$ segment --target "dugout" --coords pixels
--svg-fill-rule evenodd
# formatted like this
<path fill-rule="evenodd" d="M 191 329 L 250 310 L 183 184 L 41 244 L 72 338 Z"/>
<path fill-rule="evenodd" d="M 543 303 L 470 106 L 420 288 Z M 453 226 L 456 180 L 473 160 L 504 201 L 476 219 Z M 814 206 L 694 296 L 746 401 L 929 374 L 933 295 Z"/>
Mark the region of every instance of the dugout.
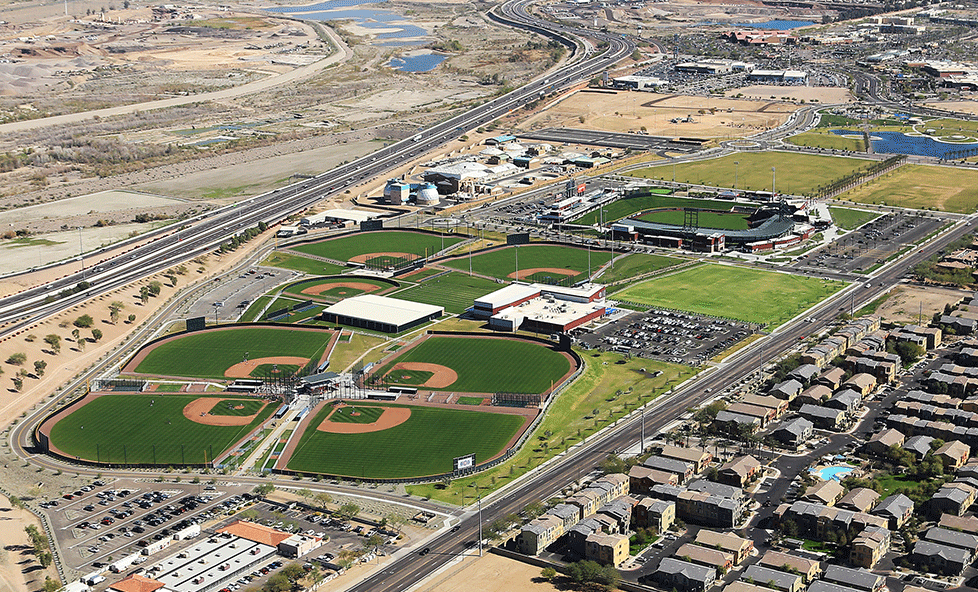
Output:
<path fill-rule="evenodd" d="M 325 309 L 322 315 L 324 321 L 389 333 L 397 333 L 440 317 L 445 312 L 443 307 L 368 294 L 364 294 L 345 299 Z"/>

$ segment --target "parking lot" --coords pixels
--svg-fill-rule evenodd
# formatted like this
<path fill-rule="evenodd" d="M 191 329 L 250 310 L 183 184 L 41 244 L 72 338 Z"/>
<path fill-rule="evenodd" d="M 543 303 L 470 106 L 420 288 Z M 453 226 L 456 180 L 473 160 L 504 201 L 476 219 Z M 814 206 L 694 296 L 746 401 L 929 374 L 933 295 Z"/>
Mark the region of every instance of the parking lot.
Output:
<path fill-rule="evenodd" d="M 753 333 L 756 329 L 752 324 L 668 310 L 653 309 L 647 313 L 633 313 L 607 324 L 596 331 L 579 337 L 579 341 L 585 348 L 615 351 L 641 357 L 689 365 L 696 365 L 707 361 Z"/>

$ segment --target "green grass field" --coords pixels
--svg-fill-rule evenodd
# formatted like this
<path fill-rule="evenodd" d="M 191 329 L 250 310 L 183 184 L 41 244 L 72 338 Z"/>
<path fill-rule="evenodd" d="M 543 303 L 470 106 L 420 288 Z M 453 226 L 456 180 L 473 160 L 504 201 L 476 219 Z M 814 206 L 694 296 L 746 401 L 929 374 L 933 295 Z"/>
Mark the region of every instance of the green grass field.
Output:
<path fill-rule="evenodd" d="M 841 228 L 847 230 L 851 230 L 879 217 L 879 213 L 847 208 L 833 207 L 828 208 L 834 223 Z"/>
<path fill-rule="evenodd" d="M 283 293 L 291 295 L 301 299 L 314 299 L 318 297 L 333 300 L 348 298 L 365 292 L 366 290 L 344 287 L 338 285 L 330 288 L 331 285 L 356 283 L 376 286 L 377 290 L 370 292 L 375 294 L 395 288 L 392 284 L 370 278 L 356 277 L 340 277 L 336 278 L 314 278 L 300 281 L 285 287 Z M 304 289 L 314 293 L 303 294 Z"/>
<path fill-rule="evenodd" d="M 728 230 L 745 230 L 749 228 L 749 217 L 742 213 L 721 213 L 709 211 L 702 211 L 698 213 L 698 227 Z M 638 217 L 639 220 L 678 226 L 683 226 L 685 221 L 685 212 L 680 210 L 666 210 L 664 211 L 650 212 Z"/>
<path fill-rule="evenodd" d="M 508 275 L 517 271 L 517 258 L 520 272 L 535 268 L 549 268 L 566 269 L 576 273 L 563 277 L 558 274 L 547 274 L 559 278 L 563 278 L 564 285 L 569 285 L 587 278 L 589 267 L 589 254 L 586 249 L 549 245 L 528 245 L 519 247 L 510 247 L 487 252 L 471 258 L 473 272 L 502 279 L 511 279 Z M 611 257 L 610 253 L 602 251 L 591 251 L 590 256 L 590 273 L 596 272 L 600 266 L 609 261 Z M 445 266 L 465 271 L 469 270 L 469 259 L 465 257 L 444 262 Z"/>
<path fill-rule="evenodd" d="M 482 397 L 460 397 L 454 402 L 462 405 L 467 405 L 478 406 L 482 405 L 482 404 L 485 399 Z"/>
<path fill-rule="evenodd" d="M 599 283 L 606 284 L 628 279 L 643 274 L 670 267 L 682 263 L 684 260 L 665 256 L 636 253 L 615 261 L 614 268 L 608 268 L 598 279 Z"/>
<path fill-rule="evenodd" d="M 297 365 L 289 364 L 261 364 L 249 373 L 250 376 L 258 378 L 271 376 L 275 375 L 285 377 L 291 376 L 298 372 L 301 367 Z"/>
<path fill-rule="evenodd" d="M 411 385 L 415 386 L 424 384 L 429 379 L 433 376 L 432 372 L 417 370 L 408 370 L 400 369 L 389 374 L 387 378 L 387 382 L 393 384 Z"/>
<path fill-rule="evenodd" d="M 570 362 L 561 354 L 542 345 L 516 339 L 494 338 L 471 338 L 435 336 L 412 348 L 379 369 L 374 376 L 384 376 L 396 362 L 422 362 L 443 365 L 457 372 L 458 379 L 443 390 L 458 392 L 485 393 L 501 392 L 539 394 L 550 388 L 551 384 L 570 370 Z"/>
<path fill-rule="evenodd" d="M 182 411 L 187 404 L 199 398 L 199 395 L 180 395 L 126 394 L 122 395 L 105 395 L 91 401 L 56 423 L 51 430 L 51 443 L 67 454 L 88 460 L 115 463 L 173 465 L 202 463 L 214 459 L 270 416 L 279 405 L 269 404 L 252 423 L 246 426 L 209 426 L 194 422 L 184 417 Z M 253 404 L 254 399 L 239 399 L 246 406 Z"/>
<path fill-rule="evenodd" d="M 437 474 L 451 471 L 453 458 L 475 452 L 477 462 L 485 461 L 501 452 L 523 422 L 523 417 L 514 415 L 423 407 L 411 407 L 411 417 L 405 422 L 390 429 L 362 434 L 334 434 L 315 430 L 332 408 L 326 407 L 319 412 L 301 438 L 287 467 L 294 470 L 362 478 L 401 478 Z M 357 409 L 367 408 L 367 403 L 357 403 Z M 382 406 L 394 407 L 399 405 L 377 403 Z"/>
<path fill-rule="evenodd" d="M 367 424 L 375 422 L 383 413 L 383 407 L 359 406 L 347 406 L 338 408 L 329 418 L 329 422 L 342 423 L 346 423 Z"/>
<path fill-rule="evenodd" d="M 333 275 L 341 273 L 348 270 L 346 267 L 293 254 L 275 251 L 263 260 L 261 265 L 293 270 L 315 275 Z"/>
<path fill-rule="evenodd" d="M 247 416 L 254 415 L 263 406 L 263 401 L 251 399 L 246 400 L 230 401 L 222 401 L 216 404 L 209 412 L 212 415 L 237 416 Z M 234 407 L 242 407 L 238 410 Z"/>
<path fill-rule="evenodd" d="M 946 167 L 919 165 L 905 165 L 883 176 L 843 194 L 839 198 L 861 203 L 880 204 L 920 209 L 933 208 L 951 212 L 970 214 L 978 210 L 978 171 Z"/>
<path fill-rule="evenodd" d="M 453 272 L 407 288 L 394 294 L 395 298 L 439 306 L 443 306 L 448 313 L 460 314 L 473 305 L 474 300 L 501 287 L 501 285 L 481 277 L 469 276 L 465 273 Z"/>
<path fill-rule="evenodd" d="M 463 238 L 455 236 L 441 236 L 405 231 L 379 231 L 359 233 L 340 238 L 296 246 L 292 250 L 340 261 L 347 261 L 358 255 L 389 252 L 411 253 L 420 257 L 432 254 L 440 250 L 462 242 Z"/>
<path fill-rule="evenodd" d="M 710 264 L 684 270 L 666 277 L 648 280 L 616 293 L 615 298 L 643 304 L 724 317 L 776 327 L 845 286 L 843 282 L 826 281 L 808 277 L 736 267 Z"/>
<path fill-rule="evenodd" d="M 332 335 L 329 331 L 292 330 L 288 328 L 270 328 L 241 327 L 234 329 L 191 333 L 162 344 L 148 353 L 135 369 L 136 373 L 185 377 L 223 379 L 225 369 L 244 360 L 245 353 L 250 360 L 266 357 L 281 356 L 300 356 L 317 362 L 324 352 Z"/>
<path fill-rule="evenodd" d="M 612 202 L 604 207 L 603 219 L 600 210 L 588 213 L 573 221 L 575 224 L 588 225 L 597 224 L 602 219 L 607 223 L 611 221 L 616 221 L 642 211 L 658 208 L 699 208 L 721 210 L 729 210 L 735 203 L 727 201 L 682 197 L 652 193 L 654 194 L 626 197 Z"/>
<path fill-rule="evenodd" d="M 737 189 L 745 190 L 772 191 L 772 167 L 776 168 L 776 188 L 779 192 L 800 195 L 808 194 L 818 187 L 869 165 L 869 161 L 849 158 L 772 151 L 743 153 L 708 160 L 675 165 L 676 182 L 724 187 L 733 187 L 736 180 Z M 645 178 L 672 179 L 673 165 L 663 165 L 635 171 L 631 175 Z"/>
<path fill-rule="evenodd" d="M 829 150 L 846 150 L 856 152 L 865 152 L 865 147 L 862 139 L 839 135 L 828 132 L 808 131 L 788 138 L 784 141 L 794 145 L 821 148 Z"/>

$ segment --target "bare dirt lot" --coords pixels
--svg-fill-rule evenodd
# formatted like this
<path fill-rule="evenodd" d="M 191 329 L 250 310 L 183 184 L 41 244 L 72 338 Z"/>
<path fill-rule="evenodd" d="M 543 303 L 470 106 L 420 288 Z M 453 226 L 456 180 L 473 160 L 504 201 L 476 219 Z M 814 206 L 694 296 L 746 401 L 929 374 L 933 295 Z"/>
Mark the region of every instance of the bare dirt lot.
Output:
<path fill-rule="evenodd" d="M 540 568 L 487 552 L 482 558 L 474 557 L 467 557 L 453 569 L 434 581 L 431 585 L 421 588 L 421 592 L 509 592 L 515 590 L 541 592 L 555 592 L 562 589 L 542 580 L 540 576 Z"/>
<path fill-rule="evenodd" d="M 958 112 L 968 113 L 974 115 L 978 115 L 978 100 L 963 100 L 961 101 L 933 101 L 924 103 L 926 106 L 941 109 L 945 109 Z"/>
<path fill-rule="evenodd" d="M 877 309 L 875 314 L 892 321 L 900 323 L 905 322 L 916 323 L 921 319 L 926 324 L 936 312 L 942 312 L 947 304 L 955 305 L 965 296 L 972 292 L 937 287 L 909 286 L 902 286 L 893 290 L 889 298 Z"/>
<path fill-rule="evenodd" d="M 646 132 L 652 135 L 678 135 L 717 138 L 739 137 L 777 126 L 787 119 L 788 114 L 798 109 L 797 105 L 786 102 L 766 100 L 761 101 L 712 97 L 698 97 L 622 91 L 616 94 L 577 92 L 528 119 L 518 126 L 521 130 L 531 130 L 549 127 L 577 127 L 618 132 Z M 675 124 L 670 120 L 691 116 L 694 122 Z"/>
<path fill-rule="evenodd" d="M 796 101 L 815 102 L 831 104 L 853 102 L 854 98 L 848 88 L 834 87 L 779 86 L 775 85 L 757 85 L 727 91 L 726 96 L 736 96 L 740 94 L 749 99 L 791 100 Z"/>

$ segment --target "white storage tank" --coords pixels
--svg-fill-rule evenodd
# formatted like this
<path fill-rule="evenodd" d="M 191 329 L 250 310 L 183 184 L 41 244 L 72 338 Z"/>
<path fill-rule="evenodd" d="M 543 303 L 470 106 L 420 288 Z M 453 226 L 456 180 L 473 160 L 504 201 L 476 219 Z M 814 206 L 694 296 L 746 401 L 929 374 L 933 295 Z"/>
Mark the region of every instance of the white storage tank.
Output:
<path fill-rule="evenodd" d="M 418 192 L 417 197 L 417 203 L 420 205 L 435 205 L 439 203 L 440 199 L 436 186 L 431 183 L 425 183 Z"/>

